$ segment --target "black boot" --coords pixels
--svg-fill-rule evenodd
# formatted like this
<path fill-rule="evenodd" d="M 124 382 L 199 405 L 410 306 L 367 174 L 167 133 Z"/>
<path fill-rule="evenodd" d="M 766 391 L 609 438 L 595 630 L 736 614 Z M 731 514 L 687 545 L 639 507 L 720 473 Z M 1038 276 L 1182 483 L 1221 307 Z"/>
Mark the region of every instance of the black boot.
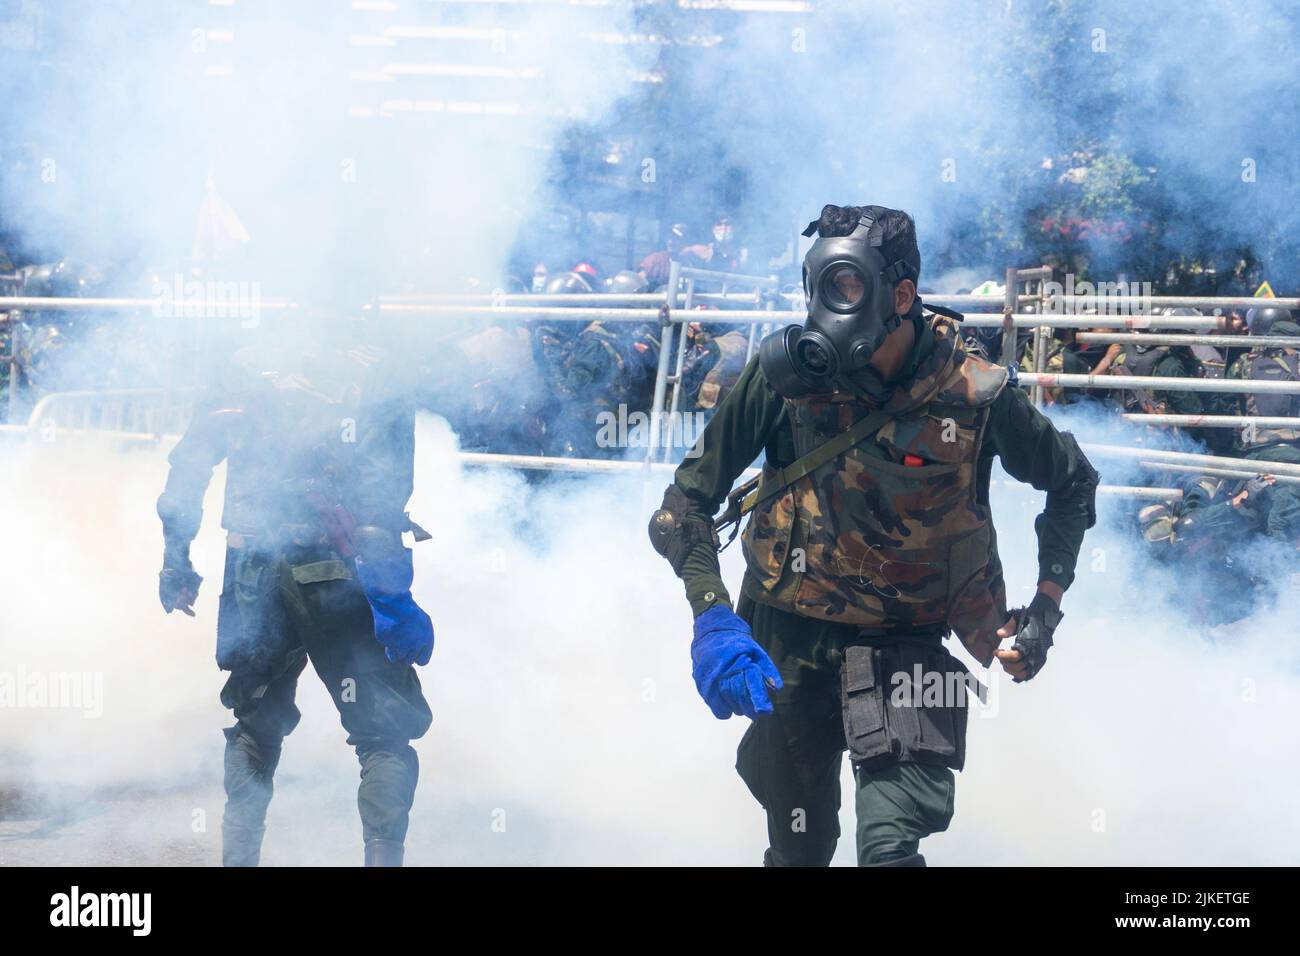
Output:
<path fill-rule="evenodd" d="M 364 853 L 364 865 L 368 867 L 403 867 L 404 845 L 396 841 L 379 838 L 365 840 Z"/>

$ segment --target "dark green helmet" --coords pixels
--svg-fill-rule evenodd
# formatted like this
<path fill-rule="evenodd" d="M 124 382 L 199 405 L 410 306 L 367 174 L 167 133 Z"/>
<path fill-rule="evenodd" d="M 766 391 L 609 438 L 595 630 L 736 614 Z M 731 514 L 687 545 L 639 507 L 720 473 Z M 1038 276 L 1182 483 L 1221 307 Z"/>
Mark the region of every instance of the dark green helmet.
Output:
<path fill-rule="evenodd" d="M 1268 334 L 1275 323 L 1280 322 L 1291 322 L 1293 320 L 1290 310 L 1274 306 L 1265 306 L 1250 309 L 1247 313 L 1246 320 L 1250 335 L 1262 336 Z"/>
<path fill-rule="evenodd" d="M 622 294 L 638 294 L 647 292 L 649 288 L 647 281 L 639 272 L 624 269 L 605 281 L 605 291 L 609 293 Z"/>
<path fill-rule="evenodd" d="M 544 291 L 545 295 L 576 294 L 592 293 L 593 289 L 587 277 L 577 272 L 565 272 L 554 276 L 547 282 Z"/>

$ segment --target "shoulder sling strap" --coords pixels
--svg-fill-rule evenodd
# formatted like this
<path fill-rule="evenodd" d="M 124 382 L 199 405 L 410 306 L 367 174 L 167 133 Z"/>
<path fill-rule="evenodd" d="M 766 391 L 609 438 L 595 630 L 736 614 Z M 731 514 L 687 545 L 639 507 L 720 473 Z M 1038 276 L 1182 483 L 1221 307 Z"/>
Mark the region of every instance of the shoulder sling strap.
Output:
<path fill-rule="evenodd" d="M 836 435 L 786 467 L 779 469 L 771 482 L 761 484 L 744 497 L 742 504 L 742 517 L 758 505 L 777 495 L 796 482 L 852 449 L 877 431 L 894 416 L 882 409 L 871 413 L 850 428 Z"/>
<path fill-rule="evenodd" d="M 742 518 L 760 504 L 776 496 L 795 483 L 848 451 L 868 438 L 894 417 L 893 413 L 879 408 L 865 417 L 850 428 L 832 437 L 792 463 L 778 470 L 770 481 L 764 482 L 758 476 L 735 489 L 728 497 L 728 506 L 715 523 L 715 530 L 720 532 L 731 527 L 728 544 L 733 540 Z"/>

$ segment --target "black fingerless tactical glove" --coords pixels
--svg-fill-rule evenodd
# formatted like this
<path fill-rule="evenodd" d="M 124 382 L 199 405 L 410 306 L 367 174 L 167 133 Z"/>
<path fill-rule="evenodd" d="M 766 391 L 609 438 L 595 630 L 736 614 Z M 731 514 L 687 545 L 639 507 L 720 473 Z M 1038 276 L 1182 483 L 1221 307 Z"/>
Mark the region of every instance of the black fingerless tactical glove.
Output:
<path fill-rule="evenodd" d="M 1017 633 L 1011 650 L 1019 652 L 1023 661 L 1028 664 L 1028 675 L 1023 678 L 1014 678 L 1015 683 L 1032 679 L 1044 666 L 1048 652 L 1053 643 L 1053 633 L 1063 618 L 1063 614 L 1049 596 L 1039 591 L 1028 606 L 1012 611 L 1017 623 Z"/>
<path fill-rule="evenodd" d="M 159 598 L 163 608 L 168 614 L 177 609 L 186 609 L 186 613 L 192 613 L 188 609 L 197 597 L 202 578 L 193 568 L 188 555 L 188 545 L 181 546 L 169 541 L 165 548 L 162 571 L 159 576 Z"/>

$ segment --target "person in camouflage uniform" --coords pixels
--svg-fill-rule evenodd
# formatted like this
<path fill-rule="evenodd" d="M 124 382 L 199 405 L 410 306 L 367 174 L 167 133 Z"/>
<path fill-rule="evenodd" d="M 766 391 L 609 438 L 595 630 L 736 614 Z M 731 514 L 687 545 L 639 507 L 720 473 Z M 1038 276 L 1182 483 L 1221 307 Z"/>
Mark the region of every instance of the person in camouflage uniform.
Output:
<path fill-rule="evenodd" d="M 1043 371 L 1053 374 L 1091 374 L 1102 356 L 1076 342 L 1074 329 L 1054 329 L 1052 335 L 1046 338 L 1045 357 Z M 1044 404 L 1072 404 L 1095 399 L 1095 392 L 1075 388 L 1053 387 L 1043 389 Z M 1035 338 L 1031 335 L 1019 363 L 1020 371 L 1035 372 L 1036 365 Z"/>
<path fill-rule="evenodd" d="M 1211 334 L 1240 335 L 1244 347 L 1223 347 L 1195 344 L 1189 347 L 1199 377 L 1210 379 L 1223 379 L 1234 363 L 1249 350 L 1245 314 L 1234 312 L 1219 319 L 1221 327 Z M 1222 456 L 1235 455 L 1236 436 L 1233 429 L 1208 427 L 1201 430 L 1201 437 L 1212 454 Z M 1240 396 L 1229 392 L 1207 392 L 1201 394 L 1202 405 L 1206 415 L 1238 415 Z"/>
<path fill-rule="evenodd" d="M 84 312 L 74 317 L 55 311 L 28 310 L 11 312 L 7 323 L 4 356 L 9 356 L 16 340 L 17 374 L 14 382 L 9 382 L 9 364 L 5 363 L 5 391 L 14 388 L 14 408 L 25 411 L 47 393 L 69 388 L 84 387 L 91 383 L 73 380 L 84 375 L 85 369 L 72 353 L 72 345 L 83 341 L 96 326 L 96 319 Z M 71 298 L 95 295 L 102 286 L 103 276 L 97 268 L 64 259 L 58 262 L 24 267 L 15 274 L 19 282 L 14 288 L 15 293 L 26 297 L 52 297 Z"/>
<path fill-rule="evenodd" d="M 964 765 L 967 671 L 941 642 L 953 631 L 982 666 L 996 658 L 1019 681 L 1040 673 L 1086 530 L 1095 522 L 1094 497 L 1098 477 L 1069 433 L 1059 433 L 1019 390 L 1006 387 L 1007 371 L 965 352 L 953 320 L 923 311 L 915 290 L 921 263 L 911 217 L 880 207 L 826 207 L 807 233 L 820 235 L 804 261 L 809 320 L 766 338 L 669 486 L 650 526 L 651 541 L 683 581 L 696 620 L 692 656 L 696 687 L 719 719 L 741 713 L 753 719 L 738 747 L 737 771 L 768 815 L 767 865 L 826 865 L 839 838 L 840 768 L 847 748 L 855 773 L 858 864 L 921 866 L 920 839 L 946 828 L 954 811 L 954 772 Z M 989 477 L 995 456 L 1010 475 L 1047 492 L 1047 506 L 1035 523 L 1039 542 L 1039 590 L 1029 607 L 1008 611 L 989 507 Z M 761 453 L 766 457 L 743 540 L 746 570 L 736 608 L 720 577 L 714 514 L 744 469 Z M 876 342 L 862 371 L 822 378 L 809 370 L 804 392 L 795 387 L 789 368 L 825 369 L 832 346 L 842 364 L 861 357 L 871 334 Z M 952 690 L 938 702 L 898 701 L 895 692 L 933 679 Z M 849 349 L 835 343 L 845 313 L 854 315 Z"/>
<path fill-rule="evenodd" d="M 617 386 L 619 401 L 627 404 L 629 409 L 645 411 L 651 405 L 659 357 L 661 330 L 658 320 L 653 322 L 613 323 L 612 329 L 619 358 L 620 373 Z M 639 271 L 623 270 L 606 280 L 605 291 L 611 294 L 645 294 L 651 291 L 650 283 Z"/>
<path fill-rule="evenodd" d="M 366 865 L 400 865 L 418 774 L 418 759 L 409 742 L 424 735 L 432 719 L 413 665 L 427 663 L 434 639 L 427 615 L 411 599 L 412 559 L 400 536 L 409 529 L 422 534 L 403 512 L 414 483 L 414 389 L 403 388 L 388 355 L 373 346 L 326 339 L 339 331 L 320 327 L 274 334 L 263 323 L 257 344 L 240 349 L 219 380 L 197 401 L 192 422 L 169 456 L 170 472 L 157 509 L 163 525 L 165 547 L 159 594 L 164 610 L 190 613 L 201 580 L 189 559 L 189 547 L 200 526 L 204 493 L 217 463 L 228 462 L 222 525 L 227 532 L 225 571 L 217 624 L 217 665 L 229 673 L 220 700 L 236 717 L 226 732 L 223 864 L 231 866 L 257 865 L 283 740 L 301 719 L 294 702 L 298 679 L 309 660 L 328 689 L 362 768 L 357 801 L 362 822 Z"/>
<path fill-rule="evenodd" d="M 690 323 L 691 341 L 684 367 L 685 408 L 712 414 L 737 382 L 746 363 L 749 346 L 749 329 L 718 324 L 706 325 Z"/>
<path fill-rule="evenodd" d="M 601 422 L 604 416 L 643 410 L 649 406 L 659 352 L 659 331 L 653 324 L 593 321 L 583 324 L 564 320 L 540 322 L 533 327 L 534 355 L 550 396 L 547 454 L 595 458 L 610 451 L 601 447 Z M 582 294 L 594 291 L 588 276 L 574 272 L 554 277 L 546 289 L 547 294 Z M 626 271 L 616 274 L 598 288 L 616 294 L 639 294 L 648 290 L 645 280 L 636 272 Z"/>
<path fill-rule="evenodd" d="M 535 365 L 541 378 L 544 397 L 538 411 L 547 424 L 543 444 L 547 456 L 590 457 L 595 440 L 596 428 L 584 413 L 579 390 L 588 388 L 603 376 L 604 348 L 606 344 L 599 333 L 588 334 L 579 344 L 579 339 L 594 323 L 548 317 L 530 323 L 530 334 Z M 585 295 L 594 291 L 590 278 L 576 270 L 552 276 L 543 290 L 546 295 Z"/>
<path fill-rule="evenodd" d="M 1180 609 L 1191 608 L 1205 622 L 1212 625 L 1240 620 L 1257 610 L 1268 581 L 1258 573 L 1257 561 L 1245 560 L 1250 545 L 1268 530 L 1280 486 L 1272 475 L 1261 474 L 1247 479 L 1193 476 L 1175 484 L 1183 494 L 1176 499 L 1143 507 L 1137 518 L 1152 558 L 1174 570 L 1181 579 L 1199 582 L 1193 589 L 1174 589 L 1170 596 Z"/>
<path fill-rule="evenodd" d="M 658 337 L 648 326 L 613 323 L 591 322 L 570 342 L 560 370 L 561 392 L 567 399 L 569 450 L 580 457 L 621 456 L 621 452 L 601 447 L 600 422 L 608 416 L 625 415 L 648 408 L 654 381 L 653 374 L 658 354 Z"/>
<path fill-rule="evenodd" d="M 1277 462 L 1300 465 L 1300 429 L 1257 426 L 1252 424 L 1238 431 L 1235 448 L 1239 455 L 1253 462 Z M 1300 382 L 1300 347 L 1255 348 L 1238 358 L 1226 373 L 1228 379 Z M 1269 535 L 1300 549 L 1300 484 L 1286 483 L 1277 485 L 1264 530 Z M 1300 395 L 1287 394 L 1244 393 L 1237 396 L 1237 414 L 1253 416 L 1284 417 L 1300 417 Z M 1300 336 L 1300 328 L 1289 311 L 1276 307 L 1262 306 L 1247 312 L 1249 336 Z"/>
<path fill-rule="evenodd" d="M 439 363 L 438 409 L 451 421 L 463 451 L 537 455 L 544 454 L 547 427 L 541 413 L 547 398 L 536 362 L 529 330 L 521 323 L 503 322 L 445 343 L 454 349 L 456 361 Z"/>
<path fill-rule="evenodd" d="M 1186 348 L 1173 346 L 1152 346 L 1141 344 L 1125 344 L 1118 351 L 1108 369 L 1109 374 L 1140 377 L 1193 378 L 1198 376 L 1199 371 L 1195 361 Z M 1134 413 L 1199 415 L 1205 413 L 1199 392 L 1172 390 L 1131 389 L 1119 392 L 1118 399 L 1124 411 Z M 1160 429 L 1172 435 L 1178 434 L 1178 429 Z"/>

